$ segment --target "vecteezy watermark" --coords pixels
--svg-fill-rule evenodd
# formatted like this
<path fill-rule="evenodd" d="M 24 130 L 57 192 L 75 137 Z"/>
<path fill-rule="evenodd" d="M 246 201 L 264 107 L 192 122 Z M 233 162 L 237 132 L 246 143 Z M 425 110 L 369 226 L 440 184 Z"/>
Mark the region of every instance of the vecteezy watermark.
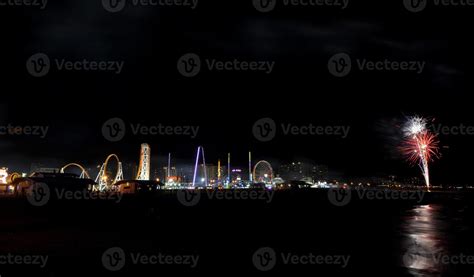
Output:
<path fill-rule="evenodd" d="M 37 53 L 28 58 L 26 64 L 26 68 L 30 75 L 34 77 L 42 77 L 48 74 L 53 67 L 58 71 L 86 71 L 107 72 L 111 72 L 115 74 L 119 74 L 122 72 L 124 65 L 124 61 L 98 61 L 85 59 L 79 60 L 69 60 L 62 58 L 54 58 L 52 63 L 48 55 L 41 53 Z"/>
<path fill-rule="evenodd" d="M 199 202 L 201 197 L 201 193 L 197 190 L 191 189 L 185 189 L 183 190 L 179 190 L 177 193 L 177 198 L 179 202 L 183 205 L 188 207 L 197 205 Z"/>
<path fill-rule="evenodd" d="M 189 53 L 182 56 L 178 59 L 177 65 L 177 69 L 180 74 L 186 77 L 193 77 L 197 75 L 201 72 L 203 67 L 210 71 L 250 71 L 263 72 L 266 74 L 270 74 L 273 70 L 275 65 L 275 61 L 244 61 L 237 59 L 225 60 L 221 60 L 213 58 L 206 58 L 203 63 L 200 57 L 196 54 L 192 53 Z"/>
<path fill-rule="evenodd" d="M 461 123 L 461 124 L 457 125 L 453 125 L 433 124 L 431 128 L 436 134 L 441 135 L 467 136 L 471 136 L 474 135 L 474 126 L 469 125 L 465 125 Z"/>
<path fill-rule="evenodd" d="M 23 265 L 40 266 L 38 267 L 43 268 L 46 266 L 49 256 L 45 255 L 33 255 L 17 254 L 10 253 L 6 254 L 0 254 L 0 265 Z"/>
<path fill-rule="evenodd" d="M 175 7 L 183 7 L 193 9 L 197 7 L 199 0 L 102 0 L 102 5 L 105 10 L 109 12 L 114 13 L 118 12 L 124 9 L 128 4 L 134 7 L 156 7 L 160 6 L 160 7 L 164 6 Z"/>
<path fill-rule="evenodd" d="M 44 183 L 34 183 L 27 189 L 26 194 L 27 199 L 30 204 L 34 206 L 43 206 L 48 203 L 49 199 L 50 199 L 51 193 L 48 185 Z"/>
<path fill-rule="evenodd" d="M 289 123 L 282 123 L 278 125 L 276 123 L 273 119 L 269 118 L 263 118 L 256 121 L 253 125 L 252 130 L 254 137 L 258 140 L 262 142 L 267 142 L 275 138 L 277 134 L 278 128 L 279 126 L 282 134 L 286 136 L 331 136 L 340 137 L 344 139 L 348 136 L 350 130 L 350 126 L 336 125 L 316 125 L 311 123 L 302 125 L 297 125 Z"/>
<path fill-rule="evenodd" d="M 328 192 L 328 199 L 330 203 L 336 206 L 344 206 L 348 204 L 351 200 L 352 196 L 352 192 L 350 189 L 342 188 L 337 188 L 335 189 L 329 189 Z"/>
<path fill-rule="evenodd" d="M 422 61 L 395 61 L 387 59 L 379 60 L 369 60 L 365 58 L 361 59 L 357 58 L 355 64 L 357 69 L 362 72 L 379 71 L 385 71 L 389 72 L 394 71 L 400 71 L 413 72 L 417 74 L 421 74 L 425 67 L 426 62 Z M 328 67 L 329 73 L 336 77 L 345 77 L 353 70 L 354 64 L 351 58 L 348 54 L 344 53 L 339 53 L 332 56 L 328 61 Z"/>
<path fill-rule="evenodd" d="M 187 267 L 192 268 L 196 268 L 198 264 L 200 256 L 193 254 L 167 254 L 159 252 L 151 254 L 147 253 L 133 253 L 135 252 L 126 253 L 122 248 L 118 247 L 114 247 L 106 250 L 102 255 L 102 263 L 105 268 L 110 271 L 117 271 L 121 269 L 126 265 L 127 261 L 133 265 L 158 265 L 162 266 L 171 265 L 178 265 Z"/>
<path fill-rule="evenodd" d="M 269 12 L 275 9 L 278 1 L 280 1 L 283 6 L 288 7 L 292 6 L 297 7 L 305 7 L 303 8 L 312 7 L 333 7 L 342 9 L 346 9 L 349 3 L 349 0 L 252 0 L 255 9 L 260 12 Z"/>
<path fill-rule="evenodd" d="M 439 252 L 433 254 L 433 259 L 437 264 L 450 265 L 470 265 L 474 264 L 474 255 L 461 253 L 457 253 L 449 254 L 441 252 Z"/>
<path fill-rule="evenodd" d="M 270 118 L 263 118 L 256 121 L 253 126 L 252 131 L 256 139 L 262 142 L 266 142 L 272 140 L 276 135 L 277 129 L 276 124 L 274 120 Z"/>
<path fill-rule="evenodd" d="M 38 7 L 42 10 L 46 8 L 48 1 L 49 0 L 0 0 L 0 7 L 8 6 L 27 7 Z"/>
<path fill-rule="evenodd" d="M 258 270 L 263 271 L 268 271 L 272 269 L 276 266 L 277 262 L 277 255 L 273 248 L 267 247 L 263 247 L 254 252 L 252 259 L 253 264 Z"/>
<path fill-rule="evenodd" d="M 422 202 L 425 196 L 426 192 L 424 191 L 411 191 L 395 190 L 373 189 L 359 189 L 359 188 L 352 190 L 348 188 L 333 188 L 328 190 L 328 199 L 330 203 L 336 206 L 345 206 L 350 202 L 354 195 L 358 197 L 358 199 L 363 200 L 396 200 L 415 201 L 418 203 Z"/>
<path fill-rule="evenodd" d="M 32 205 L 37 207 L 46 205 L 52 197 L 59 200 L 104 200 L 113 201 L 118 204 L 122 198 L 122 194 L 113 192 L 105 193 L 87 190 L 88 189 L 81 190 L 77 190 L 73 191 L 62 188 L 55 188 L 51 190 L 47 184 L 43 183 L 35 183 L 27 189 L 26 195 L 28 202 Z"/>
<path fill-rule="evenodd" d="M 403 0 L 403 4 L 405 8 L 409 11 L 414 12 L 419 12 L 425 9 L 427 4 L 427 1 L 429 0 Z"/>
<path fill-rule="evenodd" d="M 48 132 L 49 128 L 49 126 L 30 125 L 25 125 L 23 126 L 11 124 L 7 124 L 7 125 L 0 126 L 0 136 L 35 136 L 39 137 L 43 140 L 45 138 Z"/>
<path fill-rule="evenodd" d="M 470 254 L 460 253 L 446 253 L 442 251 L 435 251 L 429 247 L 415 241 L 415 243 L 409 247 L 402 257 L 403 264 L 408 268 L 415 267 L 419 264 L 426 264 L 449 265 L 474 265 L 474 255 Z"/>
<path fill-rule="evenodd" d="M 218 190 L 205 190 L 206 197 L 210 200 L 249 200 L 262 201 L 268 204 L 273 200 L 274 195 L 274 191 L 270 190 L 224 190 L 226 191 Z M 178 201 L 185 206 L 194 206 L 198 204 L 202 196 L 201 195 L 202 192 L 199 190 L 189 189 L 191 190 L 178 190 L 177 195 Z"/>
<path fill-rule="evenodd" d="M 301 254 L 286 252 L 277 253 L 275 250 L 269 247 L 263 247 L 254 252 L 252 257 L 252 261 L 255 268 L 261 271 L 268 271 L 274 268 L 277 264 L 290 265 L 328 265 L 337 266 L 342 268 L 346 268 L 349 263 L 350 255 L 317 254 L 312 253 L 312 252 Z"/>
<path fill-rule="evenodd" d="M 433 0 L 433 3 L 429 3 L 434 5 L 435 6 L 441 6 L 462 7 L 469 7 L 474 6 L 474 1 L 472 0 Z M 403 0 L 403 4 L 406 9 L 411 12 L 415 13 L 423 11 L 428 5 L 428 0 Z"/>
<path fill-rule="evenodd" d="M 145 136 L 182 136 L 189 137 L 193 139 L 197 137 L 199 130 L 200 126 L 186 125 L 167 125 L 160 123 L 152 125 L 148 125 L 137 123 L 130 123 L 129 126 L 131 131 L 134 136 L 140 135 Z M 112 118 L 104 122 L 102 126 L 102 134 L 105 139 L 112 142 L 116 142 L 121 140 L 126 136 L 127 130 L 125 121 L 119 118 Z"/>

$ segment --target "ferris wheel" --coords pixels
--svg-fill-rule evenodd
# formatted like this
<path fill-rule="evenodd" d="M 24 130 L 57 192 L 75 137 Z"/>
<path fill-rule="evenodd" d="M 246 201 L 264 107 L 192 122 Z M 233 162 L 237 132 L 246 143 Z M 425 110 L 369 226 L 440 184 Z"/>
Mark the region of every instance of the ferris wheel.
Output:
<path fill-rule="evenodd" d="M 264 160 L 262 160 L 255 164 L 254 168 L 253 169 L 253 178 L 255 182 L 259 183 L 272 184 L 273 182 L 273 171 L 272 167 L 270 163 Z"/>

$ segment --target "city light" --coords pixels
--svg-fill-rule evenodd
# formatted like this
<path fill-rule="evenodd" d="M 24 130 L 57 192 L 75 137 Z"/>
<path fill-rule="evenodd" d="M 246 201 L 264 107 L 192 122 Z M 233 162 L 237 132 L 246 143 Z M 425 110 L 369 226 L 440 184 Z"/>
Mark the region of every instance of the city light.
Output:
<path fill-rule="evenodd" d="M 7 184 L 8 170 L 7 168 L 3 167 L 4 168 L 0 168 L 0 184 Z"/>

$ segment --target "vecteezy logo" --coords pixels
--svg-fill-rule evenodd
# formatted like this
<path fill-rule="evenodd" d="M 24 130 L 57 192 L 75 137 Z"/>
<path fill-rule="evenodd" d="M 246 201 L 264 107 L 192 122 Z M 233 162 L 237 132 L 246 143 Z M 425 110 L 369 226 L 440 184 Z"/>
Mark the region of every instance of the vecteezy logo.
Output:
<path fill-rule="evenodd" d="M 344 206 L 348 204 L 350 202 L 351 198 L 351 189 L 337 188 L 335 189 L 329 189 L 328 192 L 328 198 L 330 202 L 331 203 L 336 206 Z"/>
<path fill-rule="evenodd" d="M 50 197 L 50 190 L 47 184 L 43 183 L 33 183 L 27 190 L 26 194 L 28 202 L 34 206 L 42 206 L 46 204 L 49 201 Z"/>
<path fill-rule="evenodd" d="M 48 74 L 50 70 L 50 61 L 49 57 L 45 54 L 41 53 L 38 53 L 33 55 L 27 60 L 26 65 L 27 71 L 34 77 L 42 77 Z"/>
<path fill-rule="evenodd" d="M 262 142 L 267 142 L 271 140 L 275 137 L 276 133 L 276 124 L 274 120 L 270 118 L 264 118 L 257 120 L 254 124 L 252 130 L 254 137 L 258 140 Z"/>
<path fill-rule="evenodd" d="M 253 4 L 256 10 L 262 12 L 269 12 L 273 10 L 275 8 L 276 4 L 276 0 L 253 0 Z"/>
<path fill-rule="evenodd" d="M 191 190 L 179 190 L 177 193 L 177 197 L 179 202 L 185 206 L 191 207 L 189 206 L 195 206 L 200 201 L 201 195 L 199 191 L 193 189 Z"/>
<path fill-rule="evenodd" d="M 258 270 L 262 271 L 266 271 L 270 270 L 274 268 L 276 264 L 276 254 L 274 250 L 272 248 L 268 247 L 264 247 L 259 249 L 253 254 L 252 260 L 254 265 Z"/>
<path fill-rule="evenodd" d="M 105 10 L 112 13 L 118 12 L 122 10 L 125 6 L 126 2 L 126 0 L 102 0 L 102 4 Z"/>
<path fill-rule="evenodd" d="M 103 254 L 102 257 L 102 263 L 104 267 L 108 270 L 113 271 L 117 271 L 123 268 L 125 264 L 125 253 L 123 249 L 119 247 L 108 248 Z"/>
<path fill-rule="evenodd" d="M 122 140 L 125 135 L 126 131 L 125 123 L 122 119 L 118 118 L 111 118 L 104 123 L 102 127 L 102 133 L 105 139 L 112 142 L 116 142 Z"/>
<path fill-rule="evenodd" d="M 200 72 L 201 68 L 201 62 L 200 57 L 196 54 L 192 53 L 188 53 L 179 58 L 177 65 L 177 68 L 181 75 L 185 76 L 186 77 L 193 77 L 197 75 Z"/>
<path fill-rule="evenodd" d="M 414 13 L 419 12 L 425 9 L 427 5 L 427 0 L 404 0 L 404 5 L 407 10 Z"/>
<path fill-rule="evenodd" d="M 351 63 L 351 59 L 349 55 L 345 53 L 338 53 L 340 54 L 336 54 L 329 59 L 328 64 L 328 69 L 331 74 L 337 77 L 343 77 L 349 74 L 351 70 L 352 65 Z"/>

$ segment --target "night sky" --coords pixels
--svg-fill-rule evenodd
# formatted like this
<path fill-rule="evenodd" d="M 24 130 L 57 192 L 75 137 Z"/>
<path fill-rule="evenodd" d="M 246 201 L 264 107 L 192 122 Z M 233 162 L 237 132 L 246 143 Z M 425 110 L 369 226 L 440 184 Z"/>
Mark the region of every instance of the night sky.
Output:
<path fill-rule="evenodd" d="M 432 118 L 435 123 L 450 126 L 474 126 L 472 103 L 472 66 L 474 59 L 471 32 L 473 7 L 429 7 L 421 13 L 408 13 L 400 0 L 385 4 L 378 1 L 351 2 L 346 10 L 330 7 L 278 7 L 270 13 L 260 13 L 253 8 L 251 1 L 230 1 L 201 1 L 195 10 L 176 7 L 127 7 L 119 13 L 110 13 L 104 10 L 100 1 L 51 1 L 43 12 L 34 8 L 2 7 L 0 19 L 3 29 L 1 59 L 2 99 L 0 103 L 0 125 L 49 125 L 49 132 L 44 139 L 32 136 L 1 136 L 0 141 L 0 165 L 16 170 L 27 170 L 33 161 L 49 161 L 54 166 L 73 161 L 89 165 L 98 164 L 111 152 L 117 153 L 125 161 L 138 162 L 139 143 L 146 142 L 151 145 L 156 162 L 152 167 L 161 167 L 167 152 L 172 152 L 177 161 L 191 163 L 198 145 L 205 146 L 207 162 L 215 164 L 218 158 L 225 162 L 227 152 L 232 152 L 234 164 L 244 167 L 249 149 L 256 159 L 268 159 L 276 164 L 304 159 L 328 165 L 330 169 L 350 177 L 399 175 L 419 176 L 419 170 L 408 165 L 396 152 L 396 143 L 401 122 L 408 116 L 416 114 Z M 440 135 L 442 158 L 432 165 L 433 183 L 470 183 L 471 157 L 474 153 L 473 135 Z M 52 70 L 46 77 L 35 78 L 28 74 L 25 64 L 30 55 L 41 52 L 52 58 L 124 61 L 123 73 L 118 75 L 108 72 L 77 72 Z M 190 52 L 198 54 L 203 59 L 262 61 L 275 61 L 275 69 L 270 75 L 260 72 L 211 72 L 204 70 L 191 79 L 181 76 L 176 68 L 177 60 L 183 55 Z M 101 130 L 103 122 L 116 116 L 129 123 L 200 126 L 199 135 L 194 139 L 171 136 L 133 136 L 128 133 L 122 141 L 113 143 L 103 138 Z M 409 72 L 361 72 L 355 68 L 347 77 L 337 78 L 328 73 L 328 59 L 338 52 L 345 52 L 355 59 L 409 61 L 426 61 L 425 70 L 420 74 Z M 280 123 L 351 126 L 349 136 L 344 139 L 327 136 L 285 136 L 279 132 L 271 142 L 260 142 L 251 134 L 254 122 L 263 117 L 269 117 Z"/>

